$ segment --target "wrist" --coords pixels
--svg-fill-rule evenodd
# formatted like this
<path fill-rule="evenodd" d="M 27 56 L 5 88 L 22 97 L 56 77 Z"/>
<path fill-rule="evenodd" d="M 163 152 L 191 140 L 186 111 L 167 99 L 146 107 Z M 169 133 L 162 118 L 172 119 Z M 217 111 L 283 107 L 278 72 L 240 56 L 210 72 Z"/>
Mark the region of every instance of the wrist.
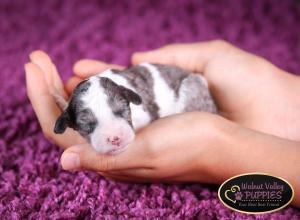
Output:
<path fill-rule="evenodd" d="M 230 177 L 245 173 L 260 172 L 265 173 L 269 173 L 274 175 L 278 175 L 282 177 L 287 177 L 295 165 L 296 158 L 299 153 L 298 147 L 296 142 L 283 139 L 262 133 L 246 128 L 234 123 L 229 122 L 229 126 L 224 129 L 219 130 L 217 139 L 219 143 L 217 149 L 218 154 L 210 167 L 211 174 L 214 178 L 215 183 L 221 183 Z M 283 170 L 282 167 L 289 167 L 292 169 Z M 282 161 L 279 166 L 278 161 Z M 285 161 L 281 159 L 285 157 Z"/>
<path fill-rule="evenodd" d="M 245 128 L 242 126 L 226 119 L 224 119 L 223 126 L 219 127 L 217 132 L 218 136 L 216 139 L 216 146 L 217 152 L 214 160 L 210 167 L 210 172 L 214 180 L 214 183 L 219 184 L 232 177 L 243 173 L 256 172 L 260 172 L 263 170 L 258 170 L 259 166 L 260 167 L 258 161 L 263 161 L 263 152 L 267 150 L 261 145 L 257 145 L 252 141 L 256 139 L 256 132 L 250 129 Z"/>
<path fill-rule="evenodd" d="M 232 156 L 235 154 L 232 154 L 232 145 L 234 137 L 240 128 L 240 126 L 220 116 L 216 116 L 211 122 L 211 126 L 209 126 L 209 130 L 210 130 L 205 149 L 205 151 L 200 153 L 198 166 L 199 168 L 198 172 L 202 174 L 206 174 L 205 182 L 217 184 L 221 183 L 225 180 L 230 177 L 232 168 Z"/>

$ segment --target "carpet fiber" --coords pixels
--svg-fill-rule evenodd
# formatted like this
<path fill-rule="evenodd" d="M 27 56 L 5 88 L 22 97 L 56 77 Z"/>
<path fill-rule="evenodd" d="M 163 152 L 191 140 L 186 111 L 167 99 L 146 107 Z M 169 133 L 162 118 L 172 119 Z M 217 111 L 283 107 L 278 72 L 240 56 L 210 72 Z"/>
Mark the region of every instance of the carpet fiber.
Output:
<path fill-rule="evenodd" d="M 45 1 L 34 0 L 30 1 L 1 0 L 0 5 L 0 134 L 0 219 L 101 219 L 105 216 L 109 220 L 117 217 L 130 218 L 189 219 L 193 218 L 212 219 L 300 219 L 300 210 L 290 207 L 275 213 L 256 216 L 236 213 L 226 208 L 217 200 L 217 187 L 198 184 L 186 185 L 142 184 L 129 184 L 107 181 L 95 173 L 87 172 L 71 173 L 62 170 L 59 164 L 59 158 L 62 151 L 44 138 L 26 94 L 23 65 L 28 61 L 28 54 L 34 49 L 42 49 L 51 55 L 65 81 L 71 74 L 72 64 L 81 57 L 93 58 L 125 65 L 128 65 L 131 52 L 150 49 L 174 42 L 191 42 L 222 38 L 227 40 L 242 48 L 265 57 L 280 67 L 295 73 L 300 73 L 300 2 L 291 0 L 281 1 L 250 0 L 244 1 L 237 0 L 229 1 L 182 1 L 167 0 L 163 1 L 63 1 L 59 0 Z"/>

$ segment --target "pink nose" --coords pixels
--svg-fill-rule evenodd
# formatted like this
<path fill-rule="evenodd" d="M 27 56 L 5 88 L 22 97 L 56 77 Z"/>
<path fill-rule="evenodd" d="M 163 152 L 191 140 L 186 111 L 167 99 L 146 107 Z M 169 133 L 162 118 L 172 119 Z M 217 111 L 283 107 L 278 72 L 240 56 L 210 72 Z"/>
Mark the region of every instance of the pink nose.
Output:
<path fill-rule="evenodd" d="M 113 144 L 111 145 L 119 146 L 121 143 L 121 139 L 117 136 L 112 136 L 114 137 L 109 137 L 107 138 L 107 142 Z"/>

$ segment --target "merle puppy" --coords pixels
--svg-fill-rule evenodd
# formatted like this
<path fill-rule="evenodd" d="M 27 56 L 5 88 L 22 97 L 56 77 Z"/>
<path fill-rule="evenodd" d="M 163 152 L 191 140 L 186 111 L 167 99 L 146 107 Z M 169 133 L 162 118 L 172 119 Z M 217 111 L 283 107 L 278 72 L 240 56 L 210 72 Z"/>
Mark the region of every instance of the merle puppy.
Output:
<path fill-rule="evenodd" d="M 217 113 L 217 108 L 209 91 L 206 80 L 199 74 L 190 74 L 175 66 L 144 63 L 124 70 L 118 70 L 110 69 L 81 82 L 75 89 L 68 103 L 60 97 L 56 100 L 63 110 L 55 125 L 54 132 L 59 134 L 64 132 L 68 126 L 76 130 L 89 141 L 96 151 L 100 153 L 115 154 L 123 151 L 128 144 L 133 141 L 135 135 L 135 131 L 147 125 L 152 121 L 162 117 L 183 112 L 196 111 L 204 111 L 213 113 Z"/>

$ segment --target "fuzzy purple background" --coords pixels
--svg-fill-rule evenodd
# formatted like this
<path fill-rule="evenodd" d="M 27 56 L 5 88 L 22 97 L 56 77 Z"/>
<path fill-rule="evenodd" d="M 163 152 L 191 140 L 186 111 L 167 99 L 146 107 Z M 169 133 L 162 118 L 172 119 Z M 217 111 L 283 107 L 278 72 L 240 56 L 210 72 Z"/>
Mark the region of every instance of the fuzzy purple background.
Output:
<path fill-rule="evenodd" d="M 150 49 L 174 42 L 189 42 L 202 41 L 217 38 L 223 38 L 243 48 L 265 57 L 288 71 L 300 73 L 300 3 L 292 0 L 280 1 L 249 0 L 217 1 L 176 1 L 172 0 L 156 1 L 71 1 L 21 1 L 1 0 L 0 5 L 0 165 L 0 219 L 91 219 L 107 217 L 113 219 L 117 217 L 130 218 L 159 218 L 242 219 L 300 219 L 300 210 L 290 207 L 272 214 L 260 215 L 246 215 L 231 211 L 220 204 L 216 194 L 217 187 L 197 184 L 187 185 L 141 184 L 129 184 L 107 181 L 95 173 L 87 172 L 72 173 L 63 171 L 58 163 L 62 151 L 44 138 L 30 104 L 26 96 L 23 65 L 28 61 L 28 54 L 35 49 L 43 49 L 51 55 L 64 79 L 71 76 L 72 65 L 76 60 L 85 57 L 128 65 L 131 52 Z"/>

